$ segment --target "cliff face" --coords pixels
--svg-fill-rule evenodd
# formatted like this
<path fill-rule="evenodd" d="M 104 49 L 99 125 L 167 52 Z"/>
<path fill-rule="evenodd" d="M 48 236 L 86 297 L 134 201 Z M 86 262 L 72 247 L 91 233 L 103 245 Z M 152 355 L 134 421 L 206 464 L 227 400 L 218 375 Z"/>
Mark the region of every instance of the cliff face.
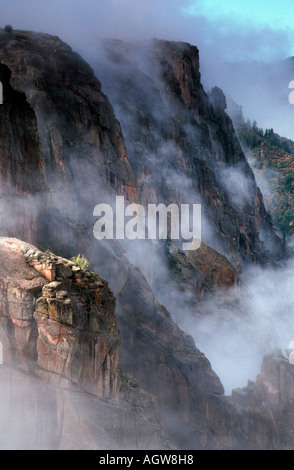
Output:
<path fill-rule="evenodd" d="M 1 125 L 0 123 L 0 179 L 1 183 L 0 194 L 1 199 L 0 212 L 1 227 L 6 227 L 7 235 L 16 235 L 24 239 L 35 241 L 37 232 L 36 222 L 39 207 L 46 207 L 46 180 L 42 153 L 36 117 L 24 94 L 14 89 L 10 84 L 11 72 L 7 66 L 0 64 L 0 80 L 4 89 L 3 103 L 0 108 Z M 15 220 L 17 220 L 17 227 L 15 227 Z"/>
<path fill-rule="evenodd" d="M 201 447 L 202 435 L 207 435 L 208 441 L 212 438 L 205 412 L 205 408 L 199 404 L 220 396 L 224 393 L 223 387 L 219 379 L 213 371 L 207 358 L 196 348 L 192 337 L 184 334 L 171 319 L 169 312 L 155 300 L 152 292 L 145 279 L 138 269 L 129 269 L 128 278 L 124 288 L 117 297 L 119 325 L 123 339 L 128 337 L 128 342 L 120 351 L 120 358 L 124 368 L 137 378 L 141 386 L 145 389 L 159 397 L 164 427 L 167 431 L 170 438 L 180 448 L 190 447 L 195 448 Z"/>
<path fill-rule="evenodd" d="M 214 87 L 209 96 L 205 93 L 200 80 L 198 48 L 188 44 L 154 40 L 150 43 L 128 44 L 118 41 L 105 41 L 104 46 L 107 57 L 103 66 L 97 66 L 97 72 L 121 122 L 128 150 L 128 156 L 137 179 L 139 191 L 139 199 L 146 204 L 153 202 L 202 203 L 203 218 L 207 223 L 202 231 L 204 240 L 230 257 L 262 263 L 282 254 L 282 246 L 275 233 L 264 207 L 262 196 L 257 186 L 252 172 L 241 149 L 230 118 L 225 112 L 226 100 L 221 90 Z M 210 238 L 210 229 L 215 234 Z"/>
<path fill-rule="evenodd" d="M 206 357 L 197 349 L 192 338 L 180 330 L 165 307 L 156 300 L 154 285 L 128 260 L 130 250 L 111 240 L 97 242 L 93 236 L 93 208 L 100 202 L 111 202 L 117 194 L 124 194 L 129 201 L 150 202 L 203 203 L 208 230 L 218 248 L 235 261 L 268 262 L 279 256 L 281 246 L 273 231 L 254 180 L 234 133 L 231 121 L 224 111 L 224 98 L 219 90 L 214 90 L 210 98 L 204 93 L 200 80 L 198 50 L 190 45 L 158 42 L 147 48 L 147 70 L 142 70 L 132 58 L 133 48 L 117 42 L 106 45 L 112 59 L 97 69 L 105 84 L 113 84 L 109 91 L 124 129 L 125 140 L 112 108 L 92 70 L 82 59 L 56 37 L 16 31 L 9 34 L 0 32 L 0 58 L 2 66 L 11 76 L 11 86 L 15 93 L 20 93 L 29 112 L 25 125 L 33 135 L 27 152 L 17 153 L 22 133 L 17 121 L 8 115 L 7 119 L 13 132 L 5 133 L 11 161 L 17 169 L 10 172 L 15 179 L 18 174 L 24 192 L 46 194 L 46 204 L 34 205 L 34 219 L 32 223 L 16 221 L 11 216 L 12 229 L 6 224 L 1 226 L 1 235 L 24 233 L 25 242 L 36 238 L 41 250 L 49 249 L 68 257 L 81 253 L 91 260 L 91 267 L 109 281 L 116 298 L 118 327 L 121 334 L 120 360 L 124 371 L 138 379 L 141 387 L 158 398 L 165 432 L 175 445 L 181 448 L 220 448 L 241 447 L 252 431 L 243 432 L 236 408 L 223 396 L 223 388 Z M 37 404 L 42 396 L 38 381 L 41 377 L 52 384 L 53 392 L 48 398 L 58 412 L 53 414 L 54 435 L 59 436 L 52 447 L 105 448 L 109 438 L 112 447 L 144 447 L 150 438 L 150 446 L 164 446 L 156 399 L 127 385 L 119 386 L 117 363 L 117 348 L 119 341 L 114 314 L 114 298 L 101 277 L 85 276 L 64 259 L 56 257 L 14 241 L 2 241 L 2 255 L 9 263 L 9 272 L 3 271 L 1 282 L 1 310 L 5 358 L 4 377 L 13 377 L 26 383 L 22 370 L 36 373 L 37 386 L 33 396 Z M 213 268 L 207 273 L 196 259 L 188 259 L 184 253 L 177 253 L 174 265 L 181 270 L 183 296 L 186 292 L 185 282 L 189 279 L 189 288 L 197 300 L 211 282 L 216 284 L 221 280 L 228 284 L 235 282 L 235 268 L 222 257 L 219 276 L 212 281 Z M 235 180 L 227 173 L 233 168 L 246 182 L 241 200 L 233 200 Z M 145 259 L 154 261 L 150 280 L 155 276 L 159 259 L 150 244 L 144 247 Z M 31 189 L 26 186 L 26 174 L 33 175 L 37 167 L 42 185 Z M 271 254 L 259 237 L 258 230 L 267 234 L 275 248 Z M 85 440 L 76 435 L 77 422 L 82 423 Z M 35 415 L 36 423 L 43 419 L 43 412 L 37 406 Z M 212 262 L 220 257 L 208 249 Z M 0 155 L 4 165 L 8 166 L 6 153 Z M 56 383 L 64 392 L 56 396 Z M 13 393 L 9 406 L 13 408 Z"/>
<path fill-rule="evenodd" d="M 240 416 L 240 426 L 243 432 L 248 434 L 247 442 L 244 447 L 256 449 L 292 449 L 294 444 L 293 439 L 293 366 L 286 358 L 281 355 L 274 356 L 269 355 L 264 357 L 260 373 L 255 382 L 249 382 L 246 388 L 233 391 L 232 398 L 232 402 L 237 409 Z M 255 426 L 251 428 L 253 419 L 256 422 Z M 248 433 L 248 429 L 252 430 Z"/>
<path fill-rule="evenodd" d="M 60 209 L 60 215 L 74 218 L 83 218 L 81 207 L 86 201 L 86 192 L 82 188 L 90 184 L 89 177 L 93 174 L 92 200 L 99 202 L 99 187 L 104 181 L 109 182 L 113 173 L 121 183 L 120 188 L 130 199 L 136 195 L 136 189 L 127 155 L 124 141 L 119 124 L 115 118 L 112 108 L 107 98 L 101 91 L 101 85 L 89 66 L 65 44 L 56 37 L 43 34 L 25 33 L 16 31 L 9 34 L 0 33 L 0 60 L 8 75 L 12 75 L 11 83 L 14 88 L 24 93 L 20 95 L 30 110 L 31 127 L 37 125 L 38 149 L 42 151 L 42 160 L 50 192 L 49 213 Z M 32 145 L 27 141 L 26 148 L 30 150 L 30 159 L 27 164 L 38 166 Z M 76 184 L 75 174 L 79 167 L 80 184 Z M 7 88 L 4 80 L 4 91 L 6 95 L 11 94 Z M 61 204 L 61 195 L 67 199 L 67 204 Z M 18 123 L 18 119 L 11 119 Z"/>
<path fill-rule="evenodd" d="M 1 297 L 0 302 L 0 339 L 3 350 L 3 363 L 0 367 L 2 431 L 0 441 L 3 447 L 76 449 L 80 448 L 143 448 L 150 446 L 165 446 L 156 399 L 137 388 L 132 388 L 126 379 L 121 379 L 118 364 L 118 349 L 120 341 L 115 314 L 115 300 L 105 280 L 88 271 L 83 271 L 74 263 L 49 253 L 40 252 L 37 248 L 15 239 L 0 238 L 1 263 L 0 274 Z M 146 410 L 143 415 L 139 408 Z M 8 425 L 8 433 L 3 431 Z M 81 433 L 81 425 L 86 433 Z M 36 429 L 31 436 L 31 428 Z"/>

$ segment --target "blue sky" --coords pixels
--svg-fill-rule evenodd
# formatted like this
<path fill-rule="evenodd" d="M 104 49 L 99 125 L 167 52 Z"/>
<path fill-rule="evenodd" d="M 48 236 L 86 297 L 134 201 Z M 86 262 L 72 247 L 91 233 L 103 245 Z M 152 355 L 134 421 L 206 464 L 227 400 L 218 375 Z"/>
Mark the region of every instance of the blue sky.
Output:
<path fill-rule="evenodd" d="M 237 60 L 239 55 L 242 61 L 251 57 L 267 61 L 280 57 L 294 55 L 294 0 L 191 0 L 182 7 L 182 11 L 187 17 L 196 19 L 202 17 L 206 22 L 208 31 L 212 33 L 212 41 L 219 40 L 222 45 L 224 57 L 228 59 Z M 246 49 L 246 40 L 249 45 Z M 205 43 L 210 43 L 208 38 Z"/>
<path fill-rule="evenodd" d="M 184 11 L 192 15 L 203 15 L 211 20 L 224 18 L 229 18 L 233 22 L 252 25 L 258 28 L 269 27 L 275 30 L 288 28 L 293 29 L 293 18 L 294 4 L 293 0 L 218 0 L 199 0 L 190 2 L 190 5 L 183 7 Z"/>

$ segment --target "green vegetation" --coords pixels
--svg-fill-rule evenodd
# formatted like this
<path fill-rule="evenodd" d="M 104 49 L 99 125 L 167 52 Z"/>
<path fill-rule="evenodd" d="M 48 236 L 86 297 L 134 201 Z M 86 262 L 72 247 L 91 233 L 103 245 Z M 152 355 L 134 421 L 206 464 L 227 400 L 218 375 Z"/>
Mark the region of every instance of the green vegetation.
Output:
<path fill-rule="evenodd" d="M 74 263 L 78 266 L 79 266 L 81 270 L 84 270 L 88 268 L 90 263 L 89 262 L 83 255 L 78 254 L 76 257 L 72 257 L 71 260 Z"/>
<path fill-rule="evenodd" d="M 258 128 L 255 121 L 252 125 L 248 121 L 245 125 L 244 121 L 237 127 L 237 132 L 240 142 L 251 151 L 252 167 L 258 180 L 259 176 L 267 181 L 270 192 L 264 199 L 266 207 L 272 218 L 275 225 L 285 240 L 294 234 L 294 143 L 286 139 L 282 138 L 271 129 L 262 130 Z"/>

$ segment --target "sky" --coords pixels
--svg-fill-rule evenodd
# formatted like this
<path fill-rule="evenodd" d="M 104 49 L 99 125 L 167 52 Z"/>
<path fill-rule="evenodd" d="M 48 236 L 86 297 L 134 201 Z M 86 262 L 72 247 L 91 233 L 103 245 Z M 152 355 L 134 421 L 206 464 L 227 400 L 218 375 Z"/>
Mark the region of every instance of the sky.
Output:
<path fill-rule="evenodd" d="M 229 57 L 234 57 L 234 52 L 232 55 L 232 48 L 236 53 L 235 59 L 238 59 L 238 53 L 242 57 L 244 53 L 254 54 L 256 58 L 267 60 L 281 54 L 294 55 L 294 33 L 293 20 L 294 4 L 292 0 L 281 0 L 278 2 L 275 0 L 243 0 L 239 1 L 229 0 L 220 1 L 216 0 L 193 0 L 189 5 L 182 8 L 183 11 L 194 18 L 201 17 L 205 18 L 208 22 L 211 28 L 215 27 L 216 35 L 225 40 L 230 38 L 234 34 L 235 40 L 231 43 L 227 40 L 225 54 Z M 251 41 L 252 37 L 259 40 L 255 41 Z M 249 47 L 246 52 L 246 42 Z"/>
<path fill-rule="evenodd" d="M 275 0 L 248 0 L 244 1 L 228 0 L 223 1 L 213 0 L 197 0 L 182 9 L 192 15 L 203 15 L 213 20 L 220 19 L 229 18 L 233 21 L 245 25 L 253 25 L 258 28 L 269 27 L 275 30 L 288 28 L 293 30 L 293 18 L 291 14 L 293 10 L 293 0 L 279 0 L 279 3 Z"/>
<path fill-rule="evenodd" d="M 0 0 L 1 18 L 2 27 L 9 23 L 16 29 L 25 29 L 50 33 L 59 36 L 90 62 L 95 57 L 97 40 L 101 37 L 111 37 L 128 40 L 153 38 L 185 41 L 197 45 L 200 50 L 200 69 L 204 86 L 207 90 L 216 85 L 220 87 L 239 104 L 243 106 L 245 117 L 257 121 L 259 126 L 265 128 L 273 128 L 282 135 L 294 139 L 294 106 L 288 102 L 289 93 L 288 86 L 294 76 L 283 78 L 273 76 L 273 69 L 268 69 L 267 64 L 285 60 L 287 57 L 294 56 L 294 0 L 288 0 L 204 0 L 82 0 L 4 0 Z"/>
<path fill-rule="evenodd" d="M 36 29 L 60 35 L 66 39 L 72 37 L 74 30 L 77 34 L 74 40 L 83 41 L 91 35 L 103 35 L 137 37 L 159 36 L 172 37 L 176 40 L 185 40 L 193 42 L 211 42 L 220 41 L 225 57 L 246 57 L 250 53 L 257 57 L 269 58 L 279 55 L 294 55 L 294 29 L 293 20 L 294 4 L 293 0 L 241 0 L 237 1 L 231 0 L 122 0 L 50 0 L 0 0 L 2 25 L 11 23 L 15 28 Z M 232 44 L 232 35 L 236 38 Z"/>

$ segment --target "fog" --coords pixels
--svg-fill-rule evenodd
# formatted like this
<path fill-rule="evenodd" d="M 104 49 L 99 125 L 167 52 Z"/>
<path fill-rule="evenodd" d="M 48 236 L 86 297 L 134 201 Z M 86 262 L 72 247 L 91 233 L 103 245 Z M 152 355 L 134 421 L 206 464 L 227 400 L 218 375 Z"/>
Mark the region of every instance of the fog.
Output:
<path fill-rule="evenodd" d="M 175 314 L 175 318 L 184 329 L 192 334 L 198 347 L 205 353 L 210 360 L 214 369 L 221 379 L 225 388 L 226 394 L 230 394 L 232 389 L 246 386 L 249 379 L 254 381 L 259 373 L 263 356 L 276 351 L 280 349 L 286 358 L 285 350 L 294 337 L 293 317 L 294 301 L 294 295 L 292 285 L 294 262 L 290 261 L 286 268 L 265 270 L 258 268 L 252 268 L 244 271 L 242 277 L 246 285 L 241 290 L 237 289 L 235 293 L 236 298 L 233 302 L 226 294 L 219 292 L 206 301 L 201 307 L 202 317 L 197 319 L 189 313 L 184 316 Z"/>
<path fill-rule="evenodd" d="M 224 89 L 225 93 L 244 107 L 244 117 L 257 120 L 259 127 L 268 128 L 273 127 L 280 135 L 294 139 L 293 126 L 294 107 L 288 101 L 289 92 L 288 87 L 290 81 L 294 79 L 294 70 L 288 69 L 284 61 L 292 55 L 293 33 L 290 29 L 266 26 L 258 28 L 252 23 L 238 23 L 228 17 L 214 18 L 190 15 L 184 10 L 192 4 L 192 0 L 140 0 L 87 0 L 81 3 L 77 0 L 39 0 L 0 0 L 2 25 L 11 24 L 16 28 L 40 31 L 58 35 L 86 58 L 92 64 L 96 57 L 97 38 L 107 37 L 129 40 L 148 39 L 153 38 L 185 41 L 197 45 L 200 51 L 202 81 L 207 90 L 216 85 Z"/>

